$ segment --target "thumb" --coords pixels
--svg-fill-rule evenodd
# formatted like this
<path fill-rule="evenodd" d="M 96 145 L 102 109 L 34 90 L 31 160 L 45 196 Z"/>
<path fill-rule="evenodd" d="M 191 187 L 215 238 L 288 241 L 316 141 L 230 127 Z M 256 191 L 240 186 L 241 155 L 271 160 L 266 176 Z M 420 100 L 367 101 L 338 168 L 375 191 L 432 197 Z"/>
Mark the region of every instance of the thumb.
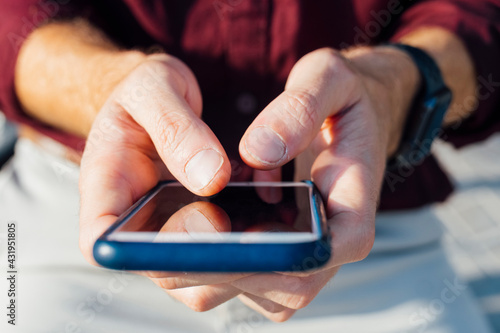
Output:
<path fill-rule="evenodd" d="M 260 169 L 272 169 L 285 164 L 307 148 L 319 132 L 325 119 L 351 107 L 359 100 L 358 80 L 345 59 L 336 52 L 329 49 L 321 49 L 308 54 L 298 61 L 290 73 L 284 92 L 269 104 L 260 114 L 249 127 L 241 140 L 239 149 L 243 160 L 250 166 Z"/>

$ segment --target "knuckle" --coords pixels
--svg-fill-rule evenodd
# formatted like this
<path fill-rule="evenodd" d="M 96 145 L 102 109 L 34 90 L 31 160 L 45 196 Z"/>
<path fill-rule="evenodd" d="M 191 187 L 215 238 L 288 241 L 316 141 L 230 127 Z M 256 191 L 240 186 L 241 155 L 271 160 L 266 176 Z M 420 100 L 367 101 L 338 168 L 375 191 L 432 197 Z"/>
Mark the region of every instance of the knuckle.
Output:
<path fill-rule="evenodd" d="M 282 311 L 282 312 L 275 314 L 273 314 L 268 318 L 274 322 L 278 323 L 282 323 L 286 321 L 292 317 L 294 313 L 293 311 Z"/>
<path fill-rule="evenodd" d="M 294 119 L 297 124 L 302 127 L 306 129 L 310 129 L 317 125 L 320 119 L 319 110 L 319 103 L 316 97 L 312 94 L 306 91 L 295 91 L 291 92 L 285 92 L 286 95 L 285 102 L 286 100 L 283 110 L 286 115 L 290 118 Z"/>
<path fill-rule="evenodd" d="M 288 301 L 287 306 L 288 307 L 296 310 L 304 308 L 312 301 L 314 297 L 312 297 L 310 293 L 308 293 L 306 289 L 304 292 L 295 295 Z"/>
<path fill-rule="evenodd" d="M 270 313 L 278 313 L 282 312 L 284 308 L 283 306 L 272 301 L 267 299 L 265 299 L 258 303 L 258 305 Z"/>
<path fill-rule="evenodd" d="M 160 279 L 156 279 L 155 282 L 160 288 L 168 290 L 172 290 L 177 289 L 182 287 L 179 283 L 177 279 L 173 278 L 162 278 Z"/>
<path fill-rule="evenodd" d="M 157 55 L 150 56 L 145 64 L 146 69 L 149 74 L 153 78 L 155 82 L 165 82 L 171 87 L 178 90 L 184 95 L 189 84 L 193 84 L 195 82 L 194 75 L 191 71 L 182 61 L 175 57 L 168 55 L 164 55 L 155 54 Z"/>
<path fill-rule="evenodd" d="M 303 308 L 309 304 L 313 299 L 315 294 L 313 288 L 313 277 L 298 277 L 288 276 L 283 278 L 283 286 L 287 289 L 288 293 L 284 295 L 284 297 L 282 305 L 288 308 L 295 309 L 299 309 Z"/>
<path fill-rule="evenodd" d="M 371 224 L 370 222 L 371 226 L 367 226 L 363 228 L 361 232 L 363 233 L 359 239 L 358 250 L 354 258 L 354 261 L 360 261 L 366 258 L 369 254 L 372 248 L 374 243 L 375 233 L 375 229 L 372 222 Z"/>
<path fill-rule="evenodd" d="M 187 138 L 188 134 L 192 129 L 193 123 L 187 116 L 175 111 L 171 111 L 160 115 L 156 121 L 157 130 L 157 137 L 160 143 L 164 148 L 166 150 L 171 153 L 178 151 L 184 140 Z"/>
<path fill-rule="evenodd" d="M 212 309 L 214 307 L 212 303 L 207 297 L 200 295 L 193 297 L 186 305 L 191 309 L 196 312 L 205 312 Z"/>
<path fill-rule="evenodd" d="M 326 68 L 338 73 L 345 71 L 349 72 L 353 75 L 355 73 L 350 65 L 350 61 L 345 57 L 339 51 L 329 48 L 324 48 L 317 50 L 318 54 Z"/>
<path fill-rule="evenodd" d="M 151 60 L 149 59 L 141 65 L 140 69 L 144 71 L 145 75 L 142 76 L 143 79 L 147 77 L 149 79 L 153 80 L 153 82 L 159 83 L 163 81 L 165 77 L 169 74 L 168 66 L 163 62 L 159 60 L 155 59 Z"/>
<path fill-rule="evenodd" d="M 159 61 L 152 61 L 147 69 L 149 75 L 153 82 L 159 83 L 162 85 L 166 85 L 172 89 L 177 90 L 177 89 L 182 92 L 185 90 L 185 84 L 186 80 L 184 75 L 182 75 L 181 71 L 174 67 Z"/>
<path fill-rule="evenodd" d="M 335 65 L 339 62 L 341 63 L 343 58 L 340 52 L 332 48 L 326 47 L 315 50 L 315 51 L 311 52 L 316 56 L 321 58 L 325 60 L 323 61 L 328 61 Z"/>
<path fill-rule="evenodd" d="M 355 68 L 351 61 L 338 51 L 330 48 L 323 48 L 316 51 L 319 58 L 317 62 L 322 64 L 323 67 L 328 79 L 341 78 L 343 89 L 350 92 L 358 90 L 360 80 L 358 71 Z"/>

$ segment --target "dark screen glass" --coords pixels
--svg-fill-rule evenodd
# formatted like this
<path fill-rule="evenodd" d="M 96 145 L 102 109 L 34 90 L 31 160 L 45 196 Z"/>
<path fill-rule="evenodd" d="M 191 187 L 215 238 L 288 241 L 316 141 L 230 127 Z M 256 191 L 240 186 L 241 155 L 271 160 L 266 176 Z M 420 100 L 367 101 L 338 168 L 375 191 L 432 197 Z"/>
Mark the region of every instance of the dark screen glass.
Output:
<path fill-rule="evenodd" d="M 312 232 L 310 200 L 310 189 L 306 186 L 284 186 L 280 187 L 262 186 L 228 186 L 216 195 L 209 197 L 203 197 L 197 196 L 177 184 L 172 184 L 162 188 L 138 211 L 115 230 L 119 232 L 135 232 L 139 231 L 156 232 L 262 232 Z"/>

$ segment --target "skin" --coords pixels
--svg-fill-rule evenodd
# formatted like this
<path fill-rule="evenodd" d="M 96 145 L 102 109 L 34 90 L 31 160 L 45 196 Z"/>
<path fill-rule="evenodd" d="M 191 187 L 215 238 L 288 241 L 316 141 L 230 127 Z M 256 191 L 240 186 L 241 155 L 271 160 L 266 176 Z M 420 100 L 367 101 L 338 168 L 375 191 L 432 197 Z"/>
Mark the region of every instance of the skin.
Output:
<path fill-rule="evenodd" d="M 196 311 L 206 311 L 234 297 L 274 321 L 286 321 L 298 309 L 306 307 L 343 264 L 362 260 L 370 252 L 374 239 L 376 209 L 386 161 L 397 149 L 409 107 L 420 86 L 418 71 L 407 54 L 390 47 L 363 47 L 341 52 L 331 49 L 322 49 L 311 52 L 298 61 L 290 73 L 285 90 L 259 114 L 241 139 L 240 154 L 246 163 L 255 168 L 254 180 L 280 180 L 280 166 L 296 157 L 297 178 L 312 178 L 318 186 L 326 202 L 332 238 L 333 257 L 325 267 L 304 273 L 243 274 L 184 274 L 165 272 L 142 272 L 172 296 Z M 80 247 L 87 260 L 95 264 L 91 252 L 95 239 L 128 207 L 161 179 L 175 178 L 197 195 L 211 195 L 222 189 L 230 178 L 230 164 L 223 148 L 213 133 L 201 120 L 202 98 L 194 75 L 180 60 L 165 54 L 147 56 L 137 51 L 120 50 L 100 32 L 83 22 L 50 23 L 34 31 L 23 45 L 16 68 L 16 91 L 22 105 L 29 114 L 59 128 L 88 137 L 81 167 Z M 440 28 L 426 27 L 403 37 L 402 42 L 423 48 L 435 58 L 454 97 L 443 126 L 465 119 L 473 111 L 462 108 L 467 97 L 475 96 L 475 75 L 472 62 L 463 44 L 456 36 Z M 188 162 L 199 152 L 204 161 L 211 160 L 212 172 L 207 172 L 195 162 L 191 169 Z M 272 134 L 282 140 L 271 155 Z M 251 141 L 254 130 L 259 133 L 258 140 Z M 191 176 L 205 172 L 203 178 Z"/>

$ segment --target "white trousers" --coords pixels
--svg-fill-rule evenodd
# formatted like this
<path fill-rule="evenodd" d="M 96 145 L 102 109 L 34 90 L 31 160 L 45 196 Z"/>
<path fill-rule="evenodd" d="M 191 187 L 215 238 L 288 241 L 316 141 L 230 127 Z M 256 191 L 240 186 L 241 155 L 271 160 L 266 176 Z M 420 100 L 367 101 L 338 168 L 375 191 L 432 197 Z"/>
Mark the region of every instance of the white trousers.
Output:
<path fill-rule="evenodd" d="M 284 332 L 381 332 L 484 333 L 491 332 L 468 287 L 459 280 L 447 261 L 441 243 L 441 228 L 435 212 L 439 207 L 432 206 L 416 210 L 378 214 L 376 224 L 376 239 L 373 251 L 364 261 L 344 266 L 336 277 L 326 285 L 312 303 L 285 323 L 273 323 L 234 300 L 205 313 L 196 313 L 170 297 L 146 278 L 127 273 L 93 267 L 84 260 L 78 248 L 78 166 L 42 151 L 30 142 L 22 139 L 17 143 L 15 155 L 0 173 L 0 277 L 1 332 L 183 332 L 239 332 L 243 333 Z M 9 288 L 7 258 L 7 225 L 10 221 L 16 223 L 17 243 L 16 326 L 8 324 L 7 293 Z"/>

